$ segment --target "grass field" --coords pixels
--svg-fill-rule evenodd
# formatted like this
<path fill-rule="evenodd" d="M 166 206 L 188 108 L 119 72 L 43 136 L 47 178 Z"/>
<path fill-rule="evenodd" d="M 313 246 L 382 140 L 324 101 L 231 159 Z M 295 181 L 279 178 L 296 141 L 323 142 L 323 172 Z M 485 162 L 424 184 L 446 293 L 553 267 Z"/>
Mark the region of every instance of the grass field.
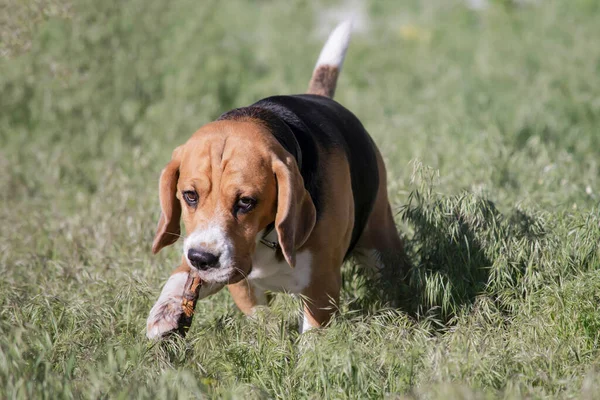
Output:
<path fill-rule="evenodd" d="M 594 0 L 487 1 L 485 7 L 469 8 L 464 1 L 380 1 L 360 2 L 165 0 L 4 0 L 0 20 L 0 326 L 0 398 L 186 398 L 190 397 L 267 398 L 599 398 L 600 386 L 600 3 Z M 335 98 L 358 115 L 381 148 L 388 166 L 390 195 L 413 264 L 403 306 L 395 311 L 375 302 L 354 265 L 345 266 L 341 310 L 328 329 L 298 335 L 299 300 L 281 294 L 255 321 L 244 318 L 224 291 L 200 303 L 188 338 L 152 343 L 145 339 L 145 319 L 171 269 L 178 264 L 181 243 L 152 257 L 150 247 L 159 213 L 157 179 L 173 148 L 222 112 L 270 95 L 304 92 L 326 33 L 351 9 L 358 15 L 357 25 Z"/>

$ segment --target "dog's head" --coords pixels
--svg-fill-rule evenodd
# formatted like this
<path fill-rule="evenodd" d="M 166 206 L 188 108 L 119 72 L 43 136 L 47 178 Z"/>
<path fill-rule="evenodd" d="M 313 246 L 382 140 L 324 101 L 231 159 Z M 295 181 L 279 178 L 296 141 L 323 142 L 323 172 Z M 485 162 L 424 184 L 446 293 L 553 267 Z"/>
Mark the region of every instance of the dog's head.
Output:
<path fill-rule="evenodd" d="M 252 257 L 261 233 L 270 223 L 274 222 L 284 257 L 292 267 L 295 263 L 295 252 L 308 238 L 315 224 L 316 216 L 315 208 L 293 156 L 282 147 L 265 125 L 253 120 L 239 121 L 216 121 L 205 126 L 193 135 L 188 142 L 173 151 L 172 158 L 162 172 L 159 185 L 160 202 L 162 211 L 152 249 L 155 254 L 165 246 L 175 243 L 180 236 L 180 219 L 183 219 L 186 232 L 183 249 L 185 258 L 190 266 L 198 269 L 201 278 L 207 282 L 234 283 L 248 275 L 252 267 Z"/>

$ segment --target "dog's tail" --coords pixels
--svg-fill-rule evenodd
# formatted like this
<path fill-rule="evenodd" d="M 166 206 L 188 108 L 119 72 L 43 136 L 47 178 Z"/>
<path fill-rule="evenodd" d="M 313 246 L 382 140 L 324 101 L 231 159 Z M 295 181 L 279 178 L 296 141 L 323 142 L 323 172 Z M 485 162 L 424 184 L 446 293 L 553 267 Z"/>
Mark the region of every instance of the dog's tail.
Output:
<path fill-rule="evenodd" d="M 347 20 L 337 26 L 330 35 L 321 52 L 315 67 L 309 86 L 307 93 L 319 95 L 333 98 L 335 92 L 337 80 L 343 63 L 351 35 L 352 27 L 352 20 Z"/>

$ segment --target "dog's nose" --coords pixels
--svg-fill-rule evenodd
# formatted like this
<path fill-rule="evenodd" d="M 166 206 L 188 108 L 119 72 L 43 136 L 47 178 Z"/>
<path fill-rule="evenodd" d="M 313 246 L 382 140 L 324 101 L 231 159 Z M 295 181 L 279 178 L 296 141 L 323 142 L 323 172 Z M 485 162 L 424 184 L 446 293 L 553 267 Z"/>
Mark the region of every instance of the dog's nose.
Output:
<path fill-rule="evenodd" d="M 217 267 L 219 259 L 219 257 L 211 253 L 194 249 L 190 249 L 187 256 L 191 264 L 195 267 L 201 270 L 205 270 Z"/>

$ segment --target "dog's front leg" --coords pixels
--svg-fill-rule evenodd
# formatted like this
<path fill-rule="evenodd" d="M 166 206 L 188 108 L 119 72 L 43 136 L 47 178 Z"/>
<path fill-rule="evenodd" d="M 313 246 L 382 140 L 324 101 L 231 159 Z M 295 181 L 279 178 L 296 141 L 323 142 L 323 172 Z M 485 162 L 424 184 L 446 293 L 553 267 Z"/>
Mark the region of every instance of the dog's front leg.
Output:
<path fill-rule="evenodd" d="M 300 333 L 303 333 L 311 329 L 325 326 L 330 320 L 333 314 L 337 312 L 341 286 L 341 276 L 340 267 L 344 257 L 327 257 L 322 255 L 314 258 L 313 265 L 320 265 L 322 268 L 313 272 L 309 286 L 302 291 L 302 297 L 304 305 L 304 315 Z"/>
<path fill-rule="evenodd" d="M 196 301 L 219 291 L 224 286 L 219 284 L 209 284 L 201 282 L 195 271 L 194 272 L 184 260 L 181 265 L 175 269 L 167 282 L 164 286 L 157 301 L 151 309 L 147 322 L 147 330 L 146 334 L 149 339 L 157 339 L 175 331 L 185 335 L 187 329 L 190 325 Z"/>
<path fill-rule="evenodd" d="M 256 306 L 265 306 L 269 304 L 269 297 L 265 291 L 255 286 L 248 279 L 244 279 L 235 284 L 228 285 L 229 290 L 235 303 L 242 312 L 247 316 L 253 316 L 256 310 Z"/>

